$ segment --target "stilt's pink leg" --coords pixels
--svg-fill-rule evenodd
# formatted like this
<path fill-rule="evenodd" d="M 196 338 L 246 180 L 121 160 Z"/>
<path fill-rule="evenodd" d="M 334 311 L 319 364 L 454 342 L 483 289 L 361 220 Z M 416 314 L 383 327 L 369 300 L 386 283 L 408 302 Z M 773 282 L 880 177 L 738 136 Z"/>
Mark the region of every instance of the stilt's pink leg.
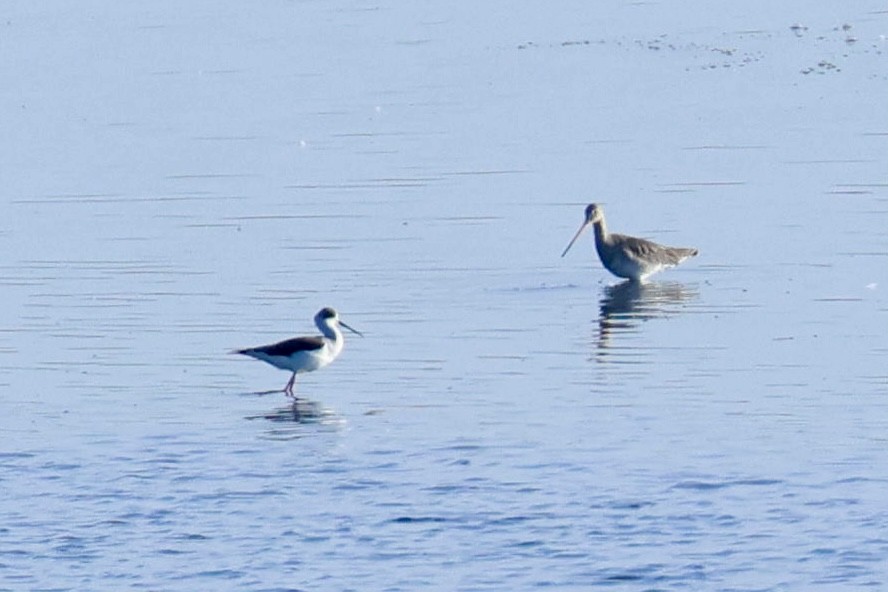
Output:
<path fill-rule="evenodd" d="M 285 394 L 289 397 L 296 398 L 293 392 L 293 388 L 295 383 L 296 373 L 294 372 L 286 385 L 284 389 Z"/>

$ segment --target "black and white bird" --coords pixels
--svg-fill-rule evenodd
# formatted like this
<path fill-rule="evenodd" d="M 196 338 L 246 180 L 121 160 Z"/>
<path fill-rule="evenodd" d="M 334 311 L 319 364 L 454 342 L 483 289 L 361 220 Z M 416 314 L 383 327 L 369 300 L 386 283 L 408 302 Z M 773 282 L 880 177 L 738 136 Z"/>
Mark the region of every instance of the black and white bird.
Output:
<path fill-rule="evenodd" d="M 340 326 L 362 337 L 361 333 L 340 320 L 339 315 L 333 308 L 327 307 L 320 310 L 314 317 L 315 324 L 323 335 L 296 337 L 273 344 L 237 350 L 233 353 L 249 356 L 267 363 L 279 369 L 290 371 L 292 375 L 282 391 L 287 395 L 296 398 L 293 391 L 297 374 L 314 371 L 329 364 L 338 357 L 344 346 L 344 339 Z"/>

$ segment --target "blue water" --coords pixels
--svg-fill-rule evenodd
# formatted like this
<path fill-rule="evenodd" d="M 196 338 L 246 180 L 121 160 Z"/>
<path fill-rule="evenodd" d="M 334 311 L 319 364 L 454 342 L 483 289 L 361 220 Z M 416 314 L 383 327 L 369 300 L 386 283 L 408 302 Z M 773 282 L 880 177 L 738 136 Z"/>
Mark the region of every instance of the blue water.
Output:
<path fill-rule="evenodd" d="M 0 157 L 0 590 L 588 590 L 879 590 L 888 586 L 888 461 L 884 452 L 888 430 L 888 149 L 886 13 L 876 1 L 815 8 L 801 2 L 734 5 L 602 2 L 594 4 L 278 2 L 239 6 L 208 2 L 8 4 L 0 27 L 3 129 Z M 623 286 L 597 263 L 590 235 L 559 259 L 590 201 L 605 203 L 611 230 L 700 249 L 700 256 L 638 288 Z M 257 393 L 285 385 L 287 374 L 226 352 L 313 331 L 310 319 L 321 306 L 333 306 L 366 337 L 347 336 L 346 350 L 333 365 L 300 379 L 296 408 L 281 395 Z"/>

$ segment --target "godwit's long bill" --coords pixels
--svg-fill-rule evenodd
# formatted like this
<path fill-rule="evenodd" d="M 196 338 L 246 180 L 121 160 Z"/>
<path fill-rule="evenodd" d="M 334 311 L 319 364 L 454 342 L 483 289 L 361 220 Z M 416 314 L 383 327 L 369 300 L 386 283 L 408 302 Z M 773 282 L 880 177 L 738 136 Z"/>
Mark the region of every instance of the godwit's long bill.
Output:
<path fill-rule="evenodd" d="M 268 345 L 238 350 L 232 353 L 242 354 L 265 362 L 277 368 L 293 372 L 283 391 L 287 396 L 296 398 L 293 391 L 297 374 L 314 371 L 329 364 L 338 357 L 344 347 L 344 338 L 340 326 L 362 337 L 360 332 L 341 321 L 338 314 L 334 309 L 327 307 L 319 311 L 314 318 L 315 324 L 323 335 L 317 336 L 302 336 Z"/>
<path fill-rule="evenodd" d="M 686 259 L 698 255 L 698 250 L 694 248 L 668 247 L 646 239 L 608 232 L 602 206 L 593 203 L 586 207 L 584 221 L 562 254 L 563 258 L 585 229 L 592 224 L 594 228 L 596 249 L 603 266 L 616 276 L 636 281 L 642 281 L 649 276 L 664 269 L 677 265 Z"/>

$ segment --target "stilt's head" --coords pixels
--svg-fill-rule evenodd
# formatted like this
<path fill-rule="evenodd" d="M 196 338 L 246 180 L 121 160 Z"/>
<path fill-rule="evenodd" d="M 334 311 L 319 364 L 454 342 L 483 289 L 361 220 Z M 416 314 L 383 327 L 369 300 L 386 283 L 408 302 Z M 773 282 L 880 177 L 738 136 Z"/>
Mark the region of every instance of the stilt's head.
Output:
<path fill-rule="evenodd" d="M 587 206 L 585 210 L 585 217 L 584 221 L 568 245 L 563 252 L 561 256 L 564 257 L 579 237 L 587 227 L 603 220 L 604 218 L 603 209 L 598 204 L 592 203 Z"/>
<path fill-rule="evenodd" d="M 330 307 L 325 307 L 316 314 L 314 319 L 317 326 L 323 331 L 323 327 L 331 327 L 338 325 L 350 331 L 355 334 L 363 337 L 363 334 L 349 326 L 341 320 L 337 311 Z"/>
<path fill-rule="evenodd" d="M 338 321 L 339 314 L 333 308 L 329 307 L 325 307 L 318 312 L 315 316 L 315 323 L 319 325 L 322 324 L 327 324 L 331 321 Z"/>

